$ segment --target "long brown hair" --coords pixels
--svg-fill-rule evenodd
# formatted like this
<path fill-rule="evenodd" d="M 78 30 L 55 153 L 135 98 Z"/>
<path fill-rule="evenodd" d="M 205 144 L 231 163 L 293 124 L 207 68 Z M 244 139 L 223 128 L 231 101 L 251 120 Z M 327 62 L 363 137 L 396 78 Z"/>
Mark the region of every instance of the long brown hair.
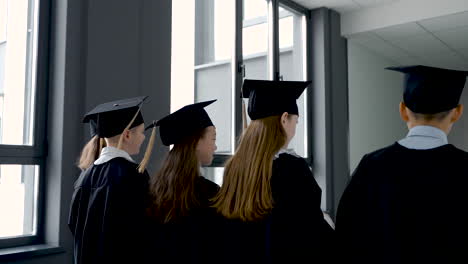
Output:
<path fill-rule="evenodd" d="M 168 154 L 161 168 L 150 180 L 150 193 L 152 200 L 148 212 L 151 216 L 161 222 L 166 223 L 177 220 L 180 217 L 187 216 L 191 209 L 199 205 L 195 191 L 196 178 L 200 176 L 199 163 L 196 153 L 196 148 L 199 141 L 205 134 L 206 129 L 203 129 L 179 143 L 174 145 Z"/>
<path fill-rule="evenodd" d="M 77 165 L 81 170 L 85 170 L 90 167 L 99 156 L 101 151 L 106 145 L 106 143 L 104 139 L 97 136 L 94 136 L 83 148 L 79 159 L 77 163 Z"/>
<path fill-rule="evenodd" d="M 272 116 L 252 121 L 243 134 L 240 139 L 239 145 L 233 157 L 228 160 L 225 167 L 223 183 L 220 190 L 214 200 L 214 206 L 218 212 L 227 218 L 232 219 L 239 219 L 243 221 L 253 221 L 262 219 L 265 215 L 269 213 L 273 207 L 273 202 L 270 182 L 272 173 L 273 157 L 281 148 L 286 142 L 286 133 L 281 124 L 281 116 Z"/>

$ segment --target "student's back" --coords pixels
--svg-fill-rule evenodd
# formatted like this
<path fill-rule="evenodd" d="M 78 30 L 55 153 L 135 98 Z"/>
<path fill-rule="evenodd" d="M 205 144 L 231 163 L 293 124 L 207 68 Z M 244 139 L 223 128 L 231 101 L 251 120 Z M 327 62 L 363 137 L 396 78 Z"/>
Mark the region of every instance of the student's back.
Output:
<path fill-rule="evenodd" d="M 148 182 L 149 176 L 145 170 L 146 162 L 138 164 L 129 156 L 138 154 L 145 138 L 144 131 L 144 122 L 140 107 L 147 96 L 109 102 L 99 105 L 85 115 L 84 121 L 91 124 L 91 133 L 93 137 L 83 150 L 79 165 L 83 171 L 75 183 L 75 187 L 70 207 L 69 222 L 69 227 L 74 237 L 74 263 L 78 264 L 105 263 L 125 263 L 136 262 L 140 263 L 144 260 L 141 248 L 145 244 L 143 235 L 146 230 L 145 221 L 145 210 L 148 200 Z M 151 152 L 151 144 L 149 144 L 145 156 L 144 161 L 148 159 Z"/>
<path fill-rule="evenodd" d="M 225 219 L 221 228 L 220 259 L 221 263 L 324 263 L 329 256 L 327 251 L 333 230 L 325 221 L 321 208 L 321 191 L 306 161 L 287 148 L 289 143 L 295 134 L 299 113 L 296 101 L 310 82 L 265 81 L 259 80 L 245 80 L 243 86 L 243 97 L 249 98 L 248 112 L 251 122 L 242 134 L 236 152 L 226 163 L 224 173 L 223 184 L 216 198 L 214 206 Z"/>
<path fill-rule="evenodd" d="M 369 154 L 364 157 L 355 172 L 355 176 L 343 195 L 337 218 L 337 232 L 344 246 L 343 259 L 356 263 L 467 263 L 468 259 L 466 252 L 468 248 L 468 210 L 463 210 L 468 202 L 466 188 L 468 184 L 468 154 L 450 144 L 427 150 L 408 149 L 396 143 L 388 147 Z"/>
<path fill-rule="evenodd" d="M 336 230 L 342 260 L 351 263 L 372 264 L 389 263 L 395 264 L 406 263 L 468 263 L 465 251 L 468 247 L 468 234 L 466 224 L 468 215 L 464 207 L 468 200 L 465 190 L 468 168 L 468 153 L 458 149 L 448 143 L 447 137 L 456 121 L 462 116 L 463 106 L 458 103 L 466 80 L 466 72 L 422 66 L 389 68 L 405 73 L 405 88 L 399 110 L 402 120 L 407 124 L 409 131 L 406 137 L 388 147 L 365 155 L 356 169 L 340 201 L 337 213 Z"/>
<path fill-rule="evenodd" d="M 222 263 L 300 263 L 305 260 L 312 263 L 322 263 L 331 259 L 329 249 L 334 231 L 325 221 L 320 207 L 321 191 L 304 159 L 288 153 L 281 153 L 273 161 L 271 184 L 272 197 L 274 202 L 274 207 L 263 219 L 256 221 L 243 221 L 236 219 L 225 219 L 222 228 Z"/>
<path fill-rule="evenodd" d="M 102 164 L 92 166 L 81 174 L 75 185 L 75 191 L 70 216 L 69 225 L 74 235 L 75 241 L 75 255 L 78 263 L 102 263 L 125 261 L 141 261 L 141 250 L 143 236 L 145 231 L 144 226 L 145 219 L 144 212 L 147 203 L 148 181 L 149 176 L 146 172 L 142 174 L 138 173 L 136 164 L 119 157 Z M 136 241 L 131 243 L 128 241 Z"/>
<path fill-rule="evenodd" d="M 159 126 L 162 143 L 168 146 L 173 145 L 162 165 L 160 170 L 151 178 L 150 188 L 151 202 L 147 210 L 150 223 L 148 250 L 149 255 L 148 260 L 157 263 L 211 263 L 216 260 L 211 254 L 212 248 L 217 242 L 215 230 L 216 211 L 210 207 L 210 201 L 219 189 L 218 185 L 202 177 L 200 171 L 200 166 L 211 164 L 216 146 L 216 130 L 204 108 L 215 101 L 207 101 L 186 106 L 160 120 L 154 126 Z"/>
<path fill-rule="evenodd" d="M 196 207 L 191 208 L 190 214 L 167 223 L 161 223 L 156 219 L 151 220 L 149 236 L 149 255 L 148 260 L 154 259 L 156 263 L 214 263 L 214 248 L 218 241 L 212 238 L 216 238 L 216 213 L 214 209 L 209 207 L 208 201 L 215 195 L 219 188 L 219 186 L 212 182 L 200 176 L 196 184 L 195 191 L 197 194 L 197 200 L 203 202 Z"/>

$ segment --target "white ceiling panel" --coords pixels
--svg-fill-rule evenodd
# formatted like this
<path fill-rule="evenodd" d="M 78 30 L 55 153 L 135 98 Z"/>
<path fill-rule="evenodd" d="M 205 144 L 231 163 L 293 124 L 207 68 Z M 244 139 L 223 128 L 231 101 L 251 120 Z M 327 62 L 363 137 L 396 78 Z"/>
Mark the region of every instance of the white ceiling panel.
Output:
<path fill-rule="evenodd" d="M 459 27 L 468 26 L 468 12 L 462 12 L 464 13 L 460 13 L 452 15 L 439 17 L 421 21 L 419 23 L 425 28 L 430 31 L 434 32 L 443 30 L 456 28 Z M 468 6 L 468 1 L 467 4 Z"/>
<path fill-rule="evenodd" d="M 341 13 L 351 12 L 365 8 L 367 8 L 385 5 L 392 2 L 396 2 L 399 0 L 294 0 L 303 6 L 311 9 L 319 7 L 327 7 L 331 9 L 335 10 Z"/>
<path fill-rule="evenodd" d="M 458 52 L 463 56 L 464 56 L 465 59 L 468 59 L 468 48 L 464 49 L 458 49 L 457 52 Z"/>
<path fill-rule="evenodd" d="M 456 69 L 460 70 L 462 69 L 466 69 L 467 64 L 465 60 L 462 58 L 456 53 L 452 51 L 447 51 L 449 52 L 440 53 L 438 54 L 436 53 L 431 56 L 426 58 L 430 65 L 437 67 Z"/>
<path fill-rule="evenodd" d="M 359 5 L 355 2 L 351 0 L 297 0 L 294 2 L 296 2 L 306 7 L 311 9 L 321 7 L 327 7 L 341 13 L 355 11 L 361 9 L 361 6 Z"/>
<path fill-rule="evenodd" d="M 300 4 L 308 8 L 327 7 L 335 10 L 343 14 L 342 19 L 342 34 L 348 38 L 349 43 L 357 44 L 368 50 L 385 58 L 392 60 L 401 65 L 415 65 L 419 64 L 463 70 L 468 70 L 468 0 L 430 0 L 317 0 L 295 0 Z M 364 26 L 359 30 L 344 29 L 343 21 L 356 15 L 356 20 L 360 23 L 371 23 L 375 21 L 383 21 L 381 28 Z M 420 10 L 422 5 L 413 3 L 418 1 L 424 4 L 424 9 L 428 12 L 423 12 L 418 15 L 408 11 L 412 8 Z M 389 13 L 389 9 L 394 11 Z M 391 15 L 391 18 L 386 15 Z"/>
<path fill-rule="evenodd" d="M 318 7 L 320 7 L 320 5 L 316 3 L 314 2 L 316 1 L 306 0 L 295 0 L 293 1 L 307 8 L 312 9 Z"/>
<path fill-rule="evenodd" d="M 413 54 L 417 56 L 431 56 L 431 54 L 435 54 L 439 53 L 448 52 L 451 50 L 439 40 L 432 35 L 428 33 L 427 34 L 415 36 L 415 37 L 403 39 L 395 40 L 390 40 L 393 44 L 401 48 L 409 53 L 409 54 Z"/>
<path fill-rule="evenodd" d="M 423 65 L 428 63 L 419 58 L 413 57 L 407 56 L 409 57 L 397 57 L 393 59 L 398 62 L 401 65 L 407 65 L 405 66 L 414 65 Z"/>
<path fill-rule="evenodd" d="M 397 1 L 398 0 L 352 0 L 361 6 L 364 7 L 369 7 L 380 6 L 393 2 Z"/>
<path fill-rule="evenodd" d="M 373 32 L 365 32 L 361 33 L 355 34 L 349 37 L 348 40 L 356 43 L 360 43 L 373 42 L 375 43 L 378 42 L 383 40 Z"/>
<path fill-rule="evenodd" d="M 466 27 L 462 27 L 450 30 L 446 30 L 442 31 L 434 32 L 434 34 L 450 47 L 456 49 L 464 49 L 468 48 L 468 26 Z"/>
<path fill-rule="evenodd" d="M 392 40 L 404 38 L 413 37 L 417 35 L 427 34 L 427 31 L 426 31 L 420 26 L 416 23 L 408 23 L 406 24 L 398 25 L 386 28 L 376 30 L 374 32 L 384 39 L 388 40 Z"/>
<path fill-rule="evenodd" d="M 363 46 L 371 50 L 388 58 L 405 57 L 409 55 L 406 51 L 402 49 L 380 39 L 381 40 L 375 41 L 370 41 L 362 43 L 360 44 Z"/>

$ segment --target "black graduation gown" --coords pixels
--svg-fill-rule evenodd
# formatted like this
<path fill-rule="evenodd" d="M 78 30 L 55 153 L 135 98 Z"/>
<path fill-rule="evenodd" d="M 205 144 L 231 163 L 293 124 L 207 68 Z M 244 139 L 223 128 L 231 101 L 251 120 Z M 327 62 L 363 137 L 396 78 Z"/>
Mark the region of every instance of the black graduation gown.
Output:
<path fill-rule="evenodd" d="M 255 222 L 243 222 L 239 220 L 224 220 L 221 230 L 222 241 L 220 250 L 221 254 L 219 263 L 331 263 L 328 261 L 331 240 L 333 235 L 333 230 L 324 219 L 321 207 L 321 190 L 314 178 L 312 173 L 305 159 L 284 153 L 273 161 L 273 169 L 271 183 L 274 207 L 271 213 L 261 221 Z"/>
<path fill-rule="evenodd" d="M 136 164 L 119 157 L 99 165 L 93 165 L 82 173 L 76 182 L 69 215 L 69 227 L 74 236 L 74 260 L 75 264 L 106 263 L 140 263 L 144 257 L 142 250 L 144 244 L 143 237 L 145 230 L 145 209 L 147 205 L 148 185 L 149 176 L 146 171 L 142 174 L 138 173 Z"/>
<path fill-rule="evenodd" d="M 150 253 L 149 259 L 153 259 L 155 263 L 195 263 L 200 264 L 213 263 L 217 263 L 214 254 L 213 247 L 219 242 L 216 235 L 216 230 L 215 226 L 218 219 L 214 208 L 210 207 L 210 199 L 214 197 L 219 189 L 218 185 L 202 177 L 198 177 L 195 184 L 195 193 L 200 203 L 198 207 L 191 209 L 190 215 L 180 218 L 173 222 L 163 224 L 154 220 L 151 224 L 151 231 L 149 234 L 148 252 Z"/>
<path fill-rule="evenodd" d="M 356 170 L 340 201 L 336 222 L 336 231 L 341 247 L 343 263 L 393 263 L 468 263 L 468 211 L 465 207 L 468 203 L 468 195 L 466 189 L 468 185 L 468 153 L 458 149 L 451 144 L 428 150 L 418 150 L 408 149 L 396 143 L 390 146 L 364 156 Z"/>

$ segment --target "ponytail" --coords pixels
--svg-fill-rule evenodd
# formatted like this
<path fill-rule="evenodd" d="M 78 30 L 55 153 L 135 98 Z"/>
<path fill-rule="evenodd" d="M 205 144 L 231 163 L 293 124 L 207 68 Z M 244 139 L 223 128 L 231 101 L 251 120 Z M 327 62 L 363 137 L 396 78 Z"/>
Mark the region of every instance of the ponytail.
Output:
<path fill-rule="evenodd" d="M 94 136 L 84 147 L 82 151 L 77 165 L 81 170 L 85 170 L 90 167 L 99 156 L 102 149 L 102 148 L 106 146 L 105 140 L 102 138 L 97 137 L 99 136 Z"/>

